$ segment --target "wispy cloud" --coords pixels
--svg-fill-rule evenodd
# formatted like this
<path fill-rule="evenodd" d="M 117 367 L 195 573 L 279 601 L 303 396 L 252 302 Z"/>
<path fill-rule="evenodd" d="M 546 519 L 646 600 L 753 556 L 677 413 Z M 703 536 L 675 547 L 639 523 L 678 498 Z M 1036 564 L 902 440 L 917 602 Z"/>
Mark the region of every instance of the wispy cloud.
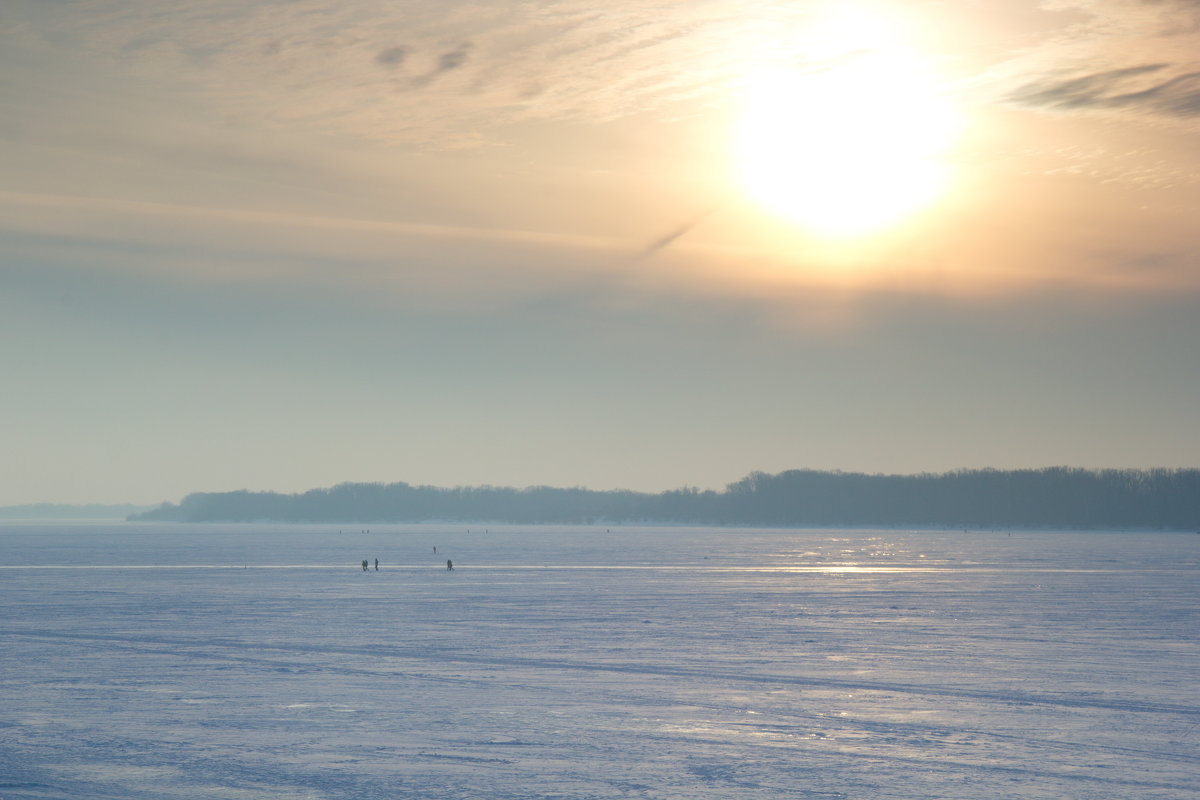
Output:
<path fill-rule="evenodd" d="M 697 249 L 776 250 L 718 219 L 695 233 L 705 216 L 687 220 L 692 210 L 738 191 L 728 176 L 695 181 L 712 192 L 692 199 L 674 178 L 722 172 L 718 126 L 736 112 L 738 80 L 765 61 L 816 70 L 830 64 L 789 39 L 821 5 L 767 0 L 615 0 L 600 10 L 589 0 L 481 4 L 459 0 L 414 0 L 401 5 L 372 0 L 269 2 L 265 0 L 75 0 L 60 14 L 29 0 L 20 0 L 0 34 L 0 66 L 11 79 L 0 102 L 0 136 L 8 139 L 3 187 L 14 193 L 76 195 L 81 204 L 60 220 L 62 234 L 102 235 L 93 220 L 121 217 L 121 230 L 136 228 L 135 218 L 170 227 L 200 222 L 195 209 L 215 209 L 273 231 L 284 217 L 329 237 L 355 253 L 354 226 L 391 240 L 493 242 L 614 253 L 614 263 L 656 257 L 656 266 L 689 259 Z M 1166 120 L 1185 130 L 1200 118 L 1200 3 L 1181 0 L 1048 0 L 1020 16 L 1022 27 L 1003 47 L 934 37 L 928 55 L 944 64 L 967 105 L 1009 115 L 1013 105 L 1079 118 L 1104 113 L 1130 122 L 1129 131 Z M 1124 140 L 1030 140 L 1006 130 L 1013 152 L 1039 151 L 1011 171 L 1047 176 L 1073 172 L 1096 184 L 1119 180 L 1153 190 L 1196 182 L 1194 162 L 1176 157 L 1170 145 L 1130 133 Z M 651 137 L 680 135 L 710 142 L 689 152 L 711 157 L 690 159 Z M 101 215 L 91 203 L 97 197 L 135 204 Z M 632 222 L 623 204 L 631 200 L 654 212 Z M 480 275 L 492 268 L 485 246 L 472 251 Z M 746 260 L 730 255 L 719 267 L 733 275 Z M 53 225 L 58 210 L 35 204 L 46 216 L 38 224 Z M 700 117 L 707 131 L 673 124 Z M 622 154 L 600 167 L 607 148 Z M 901 0 L 878 0 L 879 6 L 903 6 Z M 645 198 L 663 186 L 665 199 Z M 845 102 L 871 102 L 860 93 Z M 613 169 L 610 183 L 595 177 Z"/>
<path fill-rule="evenodd" d="M 1007 102 L 1064 113 L 1102 113 L 1121 116 L 1130 121 L 1171 119 L 1188 124 L 1200 114 L 1200 4 L 1191 0 L 1056 0 L 1043 6 L 1055 10 L 1073 9 L 1084 16 L 992 67 L 993 71 L 1009 75 L 1009 85 L 1003 93 Z"/>
<path fill-rule="evenodd" d="M 471 51 L 471 43 L 464 43 L 452 49 L 440 53 L 436 58 L 432 67 L 427 71 L 413 78 L 412 85 L 416 88 L 423 88 L 446 74 L 462 68 L 467 62 Z"/>
<path fill-rule="evenodd" d="M 713 208 L 702 212 L 678 227 L 651 241 L 639 254 L 639 259 L 646 259 L 667 248 L 694 230 L 717 210 Z"/>
<path fill-rule="evenodd" d="M 390 67 L 396 67 L 403 64 L 409 53 L 408 48 L 401 46 L 388 47 L 378 52 L 375 60 L 380 64 Z"/>
<path fill-rule="evenodd" d="M 555 0 L 534 4 L 480 4 L 450 0 L 389 4 L 371 0 L 348 0 L 331 6 L 322 0 L 295 0 L 289 3 L 161 0 L 77 0 L 68 14 L 50 15 L 28 3 L 15 12 L 9 30 L 69 49 L 113 73 L 159 81 L 174 75 L 185 85 L 202 86 L 205 100 L 227 115 L 263 118 L 388 141 L 439 144 L 468 137 L 478 140 L 505 124 L 528 119 L 602 120 L 670 105 L 730 87 L 753 61 L 769 56 L 805 59 L 785 33 L 813 13 L 816 5 L 706 0 L 683 4 L 668 1 L 613 0 L 599 13 L 589 0 Z M 1083 18 L 989 64 L 1020 82 L 1008 86 L 1008 95 L 1030 105 L 1069 110 L 1105 108 L 1189 117 L 1197 114 L 1197 36 L 1200 29 L 1200 5 L 1190 0 L 1052 0 L 1042 8 L 1076 10 Z M 942 42 L 948 58 L 968 54 L 964 43 Z M 1114 67 L 1114 53 L 1128 63 Z"/>
<path fill-rule="evenodd" d="M 1171 116 L 1192 117 L 1200 114 L 1200 71 L 1189 71 L 1163 78 L 1163 73 L 1173 70 L 1170 64 L 1147 64 L 1063 79 L 1049 79 L 1025 85 L 1013 94 L 1013 99 L 1026 105 L 1063 109 L 1141 109 Z"/>
<path fill-rule="evenodd" d="M 68 14 L 49 16 L 31 7 L 17 23 L 29 36 L 68 47 L 76 54 L 118 74 L 157 82 L 172 76 L 203 89 L 207 101 L 232 114 L 261 116 L 391 141 L 441 142 L 472 127 L 482 130 L 522 119 L 587 119 L 610 118 L 710 90 L 714 83 L 730 79 L 741 32 L 764 24 L 764 17 L 786 15 L 765 1 L 738 8 L 717 0 L 690 3 L 624 1 L 606 4 L 603 14 L 585 0 L 486 6 L 454 0 L 397 5 L 368 0 L 351 0 L 331 6 L 318 0 L 299 0 L 286 4 L 125 0 L 80 0 Z M 426 91 L 405 96 L 404 88 Z"/>

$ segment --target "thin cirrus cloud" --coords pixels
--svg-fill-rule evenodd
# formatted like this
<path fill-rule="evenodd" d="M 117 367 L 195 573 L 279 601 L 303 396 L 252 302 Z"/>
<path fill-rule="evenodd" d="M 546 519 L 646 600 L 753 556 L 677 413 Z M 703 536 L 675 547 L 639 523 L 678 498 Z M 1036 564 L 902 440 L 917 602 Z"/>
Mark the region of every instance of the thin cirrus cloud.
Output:
<path fill-rule="evenodd" d="M 492 6 L 455 2 L 386 4 L 371 0 L 349 0 L 334 6 L 313 0 L 238 3 L 118 2 L 99 1 L 70 3 L 71 13 L 51 16 L 26 3 L 13 30 L 44 43 L 67 42 L 96 66 L 152 80 L 173 75 L 203 89 L 205 98 L 223 113 L 267 118 L 392 143 L 438 144 L 483 141 L 499 126 L 523 120 L 607 120 L 725 91 L 760 58 L 781 57 L 787 42 L 763 46 L 777 32 L 804 21 L 817 6 L 786 7 L 769 2 L 609 3 L 601 14 L 583 0 Z M 1010 82 L 980 102 L 1013 98 L 1028 104 L 1059 109 L 1151 110 L 1185 117 L 1197 113 L 1197 74 L 1187 55 L 1195 52 L 1197 4 L 1189 2 L 1144 3 L 1127 0 L 1061 0 L 1052 7 L 1077 9 L 1084 19 L 988 65 Z M 1121 53 L 1131 66 L 1112 69 L 1112 53 Z M 955 44 L 942 41 L 946 56 L 955 57 Z M 970 85 L 976 76 L 959 76 Z"/>
<path fill-rule="evenodd" d="M 471 46 L 468 42 L 455 48 L 444 52 L 438 55 L 432 68 L 428 71 L 413 78 L 412 85 L 417 88 L 425 87 L 440 77 L 463 67 L 467 63 L 471 50 Z"/>
<path fill-rule="evenodd" d="M 409 53 L 409 48 L 401 46 L 384 48 L 376 56 L 376 62 L 390 68 L 398 67 L 403 64 Z"/>
<path fill-rule="evenodd" d="M 1188 118 L 1200 115 L 1200 71 L 1190 71 L 1172 75 L 1173 64 L 1146 64 L 1060 80 L 1052 80 L 1026 85 L 1013 94 L 1013 99 L 1027 105 L 1059 109 L 1137 109 L 1170 116 Z"/>
<path fill-rule="evenodd" d="M 19 2 L 4 36 L 17 46 L 0 55 L 0 65 L 23 54 L 27 62 L 6 112 L 10 140 L 20 142 L 8 191 L 103 197 L 180 208 L 179 220 L 195 218 L 190 210 L 223 207 L 250 220 L 265 209 L 284 216 L 357 220 L 440 242 L 448 230 L 512 241 L 510 231 L 562 241 L 606 241 L 605 248 L 659 259 L 685 245 L 698 251 L 728 217 L 700 212 L 730 199 L 674 193 L 644 225 L 587 225 L 583 213 L 620 207 L 621 195 L 596 192 L 605 170 L 628 168 L 628 184 L 653 190 L 671 162 L 646 155 L 644 165 L 596 164 L 596 150 L 628 132 L 602 126 L 631 119 L 713 122 L 736 107 L 737 81 L 764 60 L 819 69 L 824 63 L 792 48 L 781 31 L 803 26 L 820 5 L 765 2 L 613 2 L 600 13 L 585 0 L 516 4 L 350 0 L 332 6 L 319 0 L 184 3 L 176 0 L 81 0 L 66 5 L 71 13 L 49 14 L 41 3 Z M 1041 8 L 1071 9 L 1076 15 L 980 62 L 947 71 L 950 92 L 970 111 L 1017 107 L 1027 114 L 1088 115 L 1103 112 L 1137 126 L 1168 122 L 1188 128 L 1200 114 L 1196 3 L 1123 0 L 1058 0 Z M 1115 160 L 1111 153 L 1134 146 L 1107 141 L 1025 142 L 1014 127 L 1003 132 L 1010 151 L 1044 149 L 1044 163 L 1021 163 L 1010 170 L 1058 175 L 1070 171 L 1149 189 L 1191 182 L 1190 166 L 1161 153 Z M 930 54 L 945 64 L 965 64 L 966 42 L 931 34 Z M 451 173 L 429 153 L 496 153 Z M 543 164 L 565 146 L 557 184 L 544 191 Z M 553 137 L 553 125 L 585 132 L 578 146 Z M 1161 250 L 1185 253 L 1189 248 L 1169 231 Z M 961 161 L 997 162 L 994 153 L 963 153 Z M 954 256 L 947 261 L 978 262 L 973 255 Z M 880 0 L 875 5 L 900 8 L 906 4 Z M 1138 143 L 1148 153 L 1166 145 Z M 744 250 L 745 240 L 719 245 Z"/>
<path fill-rule="evenodd" d="M 817 5 L 783 6 L 770 2 L 609 3 L 602 14 L 584 0 L 492 6 L 455 2 L 386 4 L 371 0 L 348 0 L 335 6 L 313 0 L 286 3 L 197 3 L 96 0 L 69 4 L 70 14 L 49 15 L 30 2 L 19 6 L 10 30 L 41 45 L 45 58 L 64 57 L 62 42 L 92 70 L 110 71 L 113 82 L 135 77 L 158 85 L 177 77 L 182 101 L 200 86 L 204 102 L 231 119 L 261 119 L 393 145 L 462 146 L 492 142 L 502 126 L 528 120 L 601 121 L 721 95 L 760 59 L 786 57 L 788 44 L 777 35 L 810 17 Z M 1194 116 L 1200 103 L 1195 57 L 1197 4 L 1188 2 L 1145 3 L 1128 0 L 1061 0 L 1052 7 L 1077 9 L 1083 20 L 1035 40 L 983 68 L 1002 77 L 1000 85 L 971 101 L 985 103 L 1007 100 L 1063 111 L 1098 109 Z M 943 40 L 944 59 L 962 55 L 962 45 Z M 1131 66 L 1112 69 L 1112 53 L 1120 53 Z M 967 87 L 980 85 L 975 74 L 957 76 Z"/>
<path fill-rule="evenodd" d="M 488 7 L 454 2 L 392 4 L 354 0 L 335 5 L 303 0 L 285 5 L 271 3 L 81 2 L 73 5 L 71 14 L 49 18 L 33 9 L 22 33 L 42 43 L 69 41 L 75 51 L 124 75 L 153 79 L 173 75 L 204 88 L 206 98 L 227 112 L 304 123 L 320 130 L 358 135 L 389 143 L 412 142 L 428 145 L 460 137 L 464 128 L 484 129 L 523 119 L 608 119 L 702 91 L 729 71 L 728 42 L 742 30 L 762 25 L 755 9 L 737 11 L 726 3 L 613 3 L 597 14 L 593 4 L 572 0 L 533 5 Z"/>

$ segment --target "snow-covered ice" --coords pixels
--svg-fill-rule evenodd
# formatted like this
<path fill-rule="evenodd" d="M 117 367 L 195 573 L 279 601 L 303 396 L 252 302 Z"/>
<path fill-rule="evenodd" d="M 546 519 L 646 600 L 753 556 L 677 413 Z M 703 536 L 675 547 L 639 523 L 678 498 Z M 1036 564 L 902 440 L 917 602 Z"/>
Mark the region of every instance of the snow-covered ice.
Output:
<path fill-rule="evenodd" d="M 481 526 L 23 525 L 7 524 L 0 537 L 0 800 L 215 798 L 232 800 L 400 798 L 519 800 L 594 798 L 739 798 L 1200 800 L 1200 537 L 1195 534 L 552 528 Z M 362 572 L 363 559 L 380 559 L 380 571 Z"/>

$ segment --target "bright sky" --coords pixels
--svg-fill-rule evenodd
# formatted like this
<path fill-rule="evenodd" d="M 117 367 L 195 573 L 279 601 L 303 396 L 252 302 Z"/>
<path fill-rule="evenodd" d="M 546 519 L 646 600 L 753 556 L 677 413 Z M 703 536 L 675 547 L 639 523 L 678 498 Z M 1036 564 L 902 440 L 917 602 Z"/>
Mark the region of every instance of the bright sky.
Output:
<path fill-rule="evenodd" d="M 0 503 L 175 501 L 188 492 L 239 489 L 294 491 L 351 480 L 640 489 L 719 488 L 751 471 L 805 468 L 914 473 L 959 468 L 1197 466 L 1200 432 L 1200 6 L 1193 0 L 757 1 L 753 0 L 473 2 L 450 0 L 5 0 L 0 34 Z"/>

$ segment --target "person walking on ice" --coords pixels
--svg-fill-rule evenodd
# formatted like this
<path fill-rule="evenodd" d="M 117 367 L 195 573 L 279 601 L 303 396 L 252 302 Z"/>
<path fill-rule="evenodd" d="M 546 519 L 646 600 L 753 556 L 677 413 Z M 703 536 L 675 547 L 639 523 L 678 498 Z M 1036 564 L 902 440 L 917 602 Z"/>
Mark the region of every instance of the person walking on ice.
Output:
<path fill-rule="evenodd" d="M 379 570 L 379 562 L 378 558 L 374 558 L 374 570 L 377 571 Z"/>
<path fill-rule="evenodd" d="M 452 560 L 448 559 L 446 563 L 448 567 L 446 567 L 448 571 L 452 571 L 454 569 Z"/>
<path fill-rule="evenodd" d="M 364 571 L 368 571 L 368 561 L 364 558 L 361 563 L 362 570 Z"/>

